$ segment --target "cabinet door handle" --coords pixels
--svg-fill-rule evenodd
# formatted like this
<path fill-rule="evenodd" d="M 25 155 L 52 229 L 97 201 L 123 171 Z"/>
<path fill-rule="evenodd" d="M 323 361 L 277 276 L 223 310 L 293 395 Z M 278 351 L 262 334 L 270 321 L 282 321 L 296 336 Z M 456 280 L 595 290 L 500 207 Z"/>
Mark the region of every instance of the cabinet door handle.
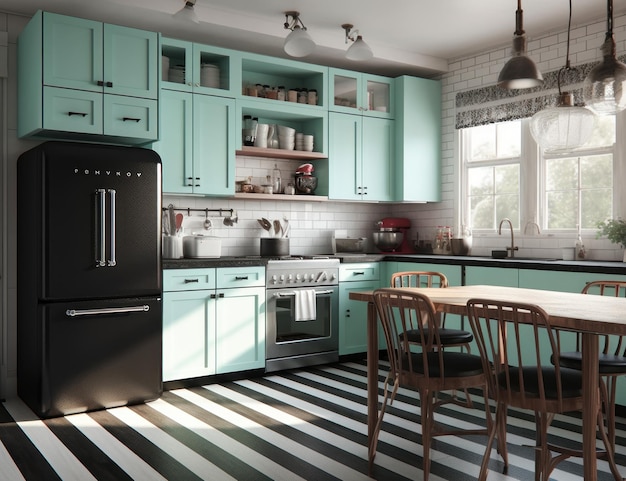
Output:
<path fill-rule="evenodd" d="M 133 121 L 138 122 L 142 119 L 139 118 L 125 117 L 124 116 L 122 120 L 125 122 L 128 121 Z"/>
<path fill-rule="evenodd" d="M 199 283 L 199 279 L 185 279 L 184 282 L 185 284 L 192 283 Z"/>
<path fill-rule="evenodd" d="M 68 114 L 68 116 L 72 116 L 75 115 L 83 117 L 85 117 L 89 114 L 81 112 L 77 112 L 69 111 Z"/>
<path fill-rule="evenodd" d="M 235 280 L 248 280 L 249 277 L 247 276 L 237 276 L 236 275 Z"/>
<path fill-rule="evenodd" d="M 100 80 L 96 82 L 98 86 L 102 86 L 109 87 L 109 88 L 113 87 L 113 83 L 109 81 L 105 82 Z"/>
<path fill-rule="evenodd" d="M 219 298 L 223 298 L 225 297 L 224 293 L 223 293 L 216 294 L 210 294 L 210 298 L 213 299 Z"/>
<path fill-rule="evenodd" d="M 360 275 L 365 275 L 365 272 L 363 271 L 357 271 L 353 272 L 353 275 L 357 276 Z"/>

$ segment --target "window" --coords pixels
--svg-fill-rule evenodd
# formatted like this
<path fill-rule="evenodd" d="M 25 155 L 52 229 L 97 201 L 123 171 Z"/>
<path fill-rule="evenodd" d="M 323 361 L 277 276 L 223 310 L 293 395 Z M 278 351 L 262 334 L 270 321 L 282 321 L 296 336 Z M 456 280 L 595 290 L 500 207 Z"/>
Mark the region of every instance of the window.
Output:
<path fill-rule="evenodd" d="M 522 153 L 521 130 L 521 120 L 503 123 L 492 124 L 470 128 L 463 131 L 463 155 L 465 170 L 466 207 L 470 218 L 470 224 L 473 229 L 495 229 L 500 219 L 508 217 L 515 228 L 519 228 L 520 220 L 520 168 Z"/>
<path fill-rule="evenodd" d="M 571 152 L 542 152 L 530 135 L 529 119 L 498 123 L 464 129 L 460 131 L 461 181 L 461 224 L 469 224 L 473 230 L 494 231 L 502 218 L 509 218 L 515 229 L 522 229 L 528 221 L 537 222 L 543 230 L 562 231 L 574 231 L 579 225 L 583 229 L 595 229 L 597 222 L 618 215 L 614 210 L 615 178 L 616 124 L 615 116 L 598 116 L 594 134 L 587 144 Z"/>

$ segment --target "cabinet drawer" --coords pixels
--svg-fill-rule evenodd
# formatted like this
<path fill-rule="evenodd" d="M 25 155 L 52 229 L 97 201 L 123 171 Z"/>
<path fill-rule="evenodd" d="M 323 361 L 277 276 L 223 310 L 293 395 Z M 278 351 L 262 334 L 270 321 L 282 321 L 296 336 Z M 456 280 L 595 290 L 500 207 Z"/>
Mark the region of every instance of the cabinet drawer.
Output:
<path fill-rule="evenodd" d="M 208 289 L 215 289 L 215 268 L 202 268 L 200 269 L 172 269 L 163 271 L 163 291 L 184 291 Z"/>
<path fill-rule="evenodd" d="M 379 280 L 380 276 L 380 263 L 357 263 L 355 264 L 341 264 L 339 271 L 339 282 L 363 281 Z"/>
<path fill-rule="evenodd" d="M 43 87 L 43 129 L 78 133 L 97 134 L 102 134 L 102 95 L 97 93 L 52 87 Z"/>
<path fill-rule="evenodd" d="M 157 120 L 158 112 L 158 102 L 154 100 L 111 95 L 105 95 L 104 100 L 104 134 L 120 137 L 124 137 L 151 140 L 157 140 L 158 136 Z"/>
<path fill-rule="evenodd" d="M 221 289 L 225 288 L 248 287 L 265 287 L 265 268 L 261 266 L 246 266 L 248 267 L 224 268 L 217 268 L 216 273 L 216 278 L 217 288 Z"/>

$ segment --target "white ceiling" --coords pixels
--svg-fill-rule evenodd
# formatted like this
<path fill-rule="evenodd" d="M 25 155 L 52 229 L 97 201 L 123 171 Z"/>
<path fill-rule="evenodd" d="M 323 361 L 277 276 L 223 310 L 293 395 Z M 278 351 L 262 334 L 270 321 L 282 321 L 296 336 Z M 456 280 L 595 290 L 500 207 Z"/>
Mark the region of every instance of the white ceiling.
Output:
<path fill-rule="evenodd" d="M 301 60 L 394 76 L 404 74 L 432 76 L 445 71 L 449 60 L 499 47 L 509 48 L 515 27 L 516 0 L 214 0 L 198 0 L 195 9 L 201 21 L 199 25 L 178 23 L 170 17 L 185 4 L 184 0 L 1 0 L 0 10 L 29 15 L 39 9 L 107 22 L 159 31 L 168 36 L 236 49 L 283 57 L 282 44 L 287 33 L 283 27 L 285 11 L 296 10 L 301 13 L 301 18 L 317 45 L 315 53 Z M 569 1 L 565 0 L 522 0 L 524 28 L 530 40 L 552 32 L 564 32 L 567 28 Z M 374 59 L 365 63 L 348 61 L 342 57 L 345 50 L 343 23 L 352 23 L 374 51 Z M 599 21 L 606 22 L 607 1 L 603 0 L 573 0 L 573 26 Z M 626 0 L 615 0 L 614 15 L 626 12 Z"/>

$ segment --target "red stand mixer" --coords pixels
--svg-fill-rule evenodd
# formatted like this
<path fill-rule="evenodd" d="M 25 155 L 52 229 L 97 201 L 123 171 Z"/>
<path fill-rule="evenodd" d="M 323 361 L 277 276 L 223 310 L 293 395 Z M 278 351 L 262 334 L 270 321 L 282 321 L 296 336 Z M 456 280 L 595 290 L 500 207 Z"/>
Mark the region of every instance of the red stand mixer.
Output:
<path fill-rule="evenodd" d="M 374 233 L 374 241 L 377 247 L 384 252 L 405 253 L 415 253 L 409 238 L 409 230 L 411 226 L 410 220 L 406 218 L 401 218 L 389 217 L 381 219 L 377 224 L 379 231 Z M 394 243 L 389 236 L 392 235 L 390 233 L 402 233 L 402 240 Z"/>

